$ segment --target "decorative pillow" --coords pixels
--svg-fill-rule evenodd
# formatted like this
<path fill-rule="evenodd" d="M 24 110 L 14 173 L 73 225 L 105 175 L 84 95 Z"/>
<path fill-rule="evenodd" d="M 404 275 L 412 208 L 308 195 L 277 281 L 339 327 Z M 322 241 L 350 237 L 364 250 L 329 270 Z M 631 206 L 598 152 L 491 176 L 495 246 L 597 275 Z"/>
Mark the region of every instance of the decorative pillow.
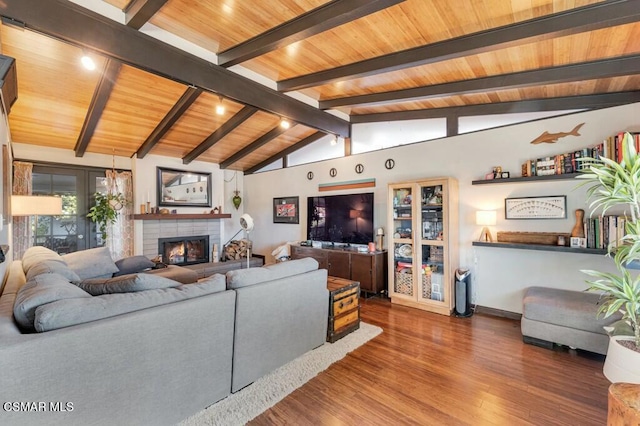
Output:
<path fill-rule="evenodd" d="M 58 274 L 62 276 L 67 280 L 75 284 L 81 281 L 80 277 L 63 262 L 61 262 L 54 260 L 43 260 L 30 267 L 26 273 L 27 282 L 37 276 L 44 274 Z"/>
<path fill-rule="evenodd" d="M 164 277 L 145 274 L 130 274 L 106 279 L 95 278 L 85 280 L 76 285 L 83 290 L 94 296 L 106 294 L 135 292 L 154 289 L 158 289 L 176 287 L 181 285 L 181 283 Z"/>
<path fill-rule="evenodd" d="M 34 246 L 27 249 L 23 255 L 22 260 L 22 265 L 24 273 L 26 274 L 30 268 L 39 263 L 46 260 L 50 260 L 57 261 L 61 263 L 65 263 L 61 256 L 59 254 L 52 250 L 42 246 Z"/>
<path fill-rule="evenodd" d="M 146 269 L 153 268 L 156 264 L 146 257 L 141 255 L 123 258 L 115 262 L 115 263 L 119 270 L 113 274 L 114 277 L 129 274 L 141 272 Z"/>
<path fill-rule="evenodd" d="M 14 317 L 17 323 L 26 331 L 35 331 L 34 323 L 36 307 L 63 299 L 80 298 L 90 298 L 90 295 L 76 286 L 68 282 L 66 278 L 56 273 L 45 273 L 34 277 L 22 286 L 18 292 L 14 304 Z"/>
<path fill-rule="evenodd" d="M 63 255 L 62 258 L 73 271 L 80 277 L 80 281 L 92 278 L 103 277 L 110 277 L 119 270 L 112 258 L 107 247 L 99 247 L 91 249 L 79 251 Z"/>

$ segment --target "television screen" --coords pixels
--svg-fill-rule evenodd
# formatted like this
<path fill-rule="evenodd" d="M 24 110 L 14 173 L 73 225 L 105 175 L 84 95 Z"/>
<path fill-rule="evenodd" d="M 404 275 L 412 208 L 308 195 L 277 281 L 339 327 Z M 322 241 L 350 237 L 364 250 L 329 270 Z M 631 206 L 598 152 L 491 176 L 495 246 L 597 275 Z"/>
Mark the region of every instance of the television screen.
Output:
<path fill-rule="evenodd" d="M 373 218 L 374 200 L 373 193 L 307 197 L 307 239 L 317 241 L 345 244 L 367 244 L 374 241 L 374 231 Z"/>

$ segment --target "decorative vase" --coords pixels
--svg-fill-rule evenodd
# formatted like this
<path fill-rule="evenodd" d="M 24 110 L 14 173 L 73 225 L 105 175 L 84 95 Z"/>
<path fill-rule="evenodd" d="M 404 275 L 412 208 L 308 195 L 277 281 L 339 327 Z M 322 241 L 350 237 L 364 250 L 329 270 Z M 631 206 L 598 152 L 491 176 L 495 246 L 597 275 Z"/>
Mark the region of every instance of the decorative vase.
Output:
<path fill-rule="evenodd" d="M 584 238 L 585 236 L 583 224 L 584 214 L 585 213 L 583 209 L 576 209 L 575 213 L 576 221 L 576 222 L 571 232 L 571 237 L 575 237 Z"/>
<path fill-rule="evenodd" d="M 603 369 L 603 373 L 608 380 L 613 383 L 623 382 L 640 384 L 640 353 L 626 347 L 618 343 L 617 340 L 631 340 L 633 337 L 625 336 L 611 336 Z"/>
<path fill-rule="evenodd" d="M 238 209 L 242 201 L 242 199 L 239 194 L 239 191 L 235 190 L 234 193 L 235 194 L 232 199 L 232 202 L 235 208 Z"/>

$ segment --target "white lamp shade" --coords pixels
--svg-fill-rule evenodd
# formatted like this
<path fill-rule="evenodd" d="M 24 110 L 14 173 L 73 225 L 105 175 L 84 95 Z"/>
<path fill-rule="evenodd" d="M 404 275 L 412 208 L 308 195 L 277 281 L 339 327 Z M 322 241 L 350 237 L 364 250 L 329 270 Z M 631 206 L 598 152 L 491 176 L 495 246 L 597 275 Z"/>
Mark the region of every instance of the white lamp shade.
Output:
<path fill-rule="evenodd" d="M 240 218 L 240 224 L 243 229 L 248 232 L 252 230 L 254 227 L 254 222 L 251 216 L 247 214 L 243 214 Z"/>
<path fill-rule="evenodd" d="M 495 211 L 476 211 L 476 225 L 483 226 L 492 226 L 496 225 L 497 216 Z"/>
<path fill-rule="evenodd" d="M 50 196 L 39 196 L 17 195 L 12 195 L 11 200 L 11 212 L 13 216 L 47 215 L 62 215 L 62 200 L 60 197 Z"/>

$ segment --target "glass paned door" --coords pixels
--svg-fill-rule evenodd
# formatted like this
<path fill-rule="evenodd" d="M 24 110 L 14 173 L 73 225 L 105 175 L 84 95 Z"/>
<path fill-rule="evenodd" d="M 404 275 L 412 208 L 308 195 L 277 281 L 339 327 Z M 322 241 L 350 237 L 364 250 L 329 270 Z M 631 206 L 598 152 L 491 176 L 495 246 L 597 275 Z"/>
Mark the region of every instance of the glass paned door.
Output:
<path fill-rule="evenodd" d="M 444 282 L 444 246 L 445 232 L 443 199 L 444 195 L 443 185 L 429 185 L 420 187 L 421 195 L 421 202 L 420 206 L 421 216 L 421 277 L 419 297 L 423 300 L 445 301 Z"/>
<path fill-rule="evenodd" d="M 85 220 L 81 214 L 84 210 L 84 187 L 76 171 L 70 170 L 56 170 L 52 170 L 48 173 L 34 170 L 33 175 L 33 185 L 32 194 L 37 195 L 50 195 L 62 197 L 62 216 L 31 216 L 34 223 L 34 245 L 44 246 L 62 254 L 81 250 L 86 248 L 84 237 L 85 231 Z"/>
<path fill-rule="evenodd" d="M 414 215 L 413 186 L 400 186 L 393 189 L 391 193 L 392 201 L 393 231 L 393 251 L 390 256 L 393 256 L 393 292 L 398 295 L 402 295 L 411 297 L 415 297 L 413 254 L 414 249 L 413 236 L 414 238 L 413 221 Z"/>

